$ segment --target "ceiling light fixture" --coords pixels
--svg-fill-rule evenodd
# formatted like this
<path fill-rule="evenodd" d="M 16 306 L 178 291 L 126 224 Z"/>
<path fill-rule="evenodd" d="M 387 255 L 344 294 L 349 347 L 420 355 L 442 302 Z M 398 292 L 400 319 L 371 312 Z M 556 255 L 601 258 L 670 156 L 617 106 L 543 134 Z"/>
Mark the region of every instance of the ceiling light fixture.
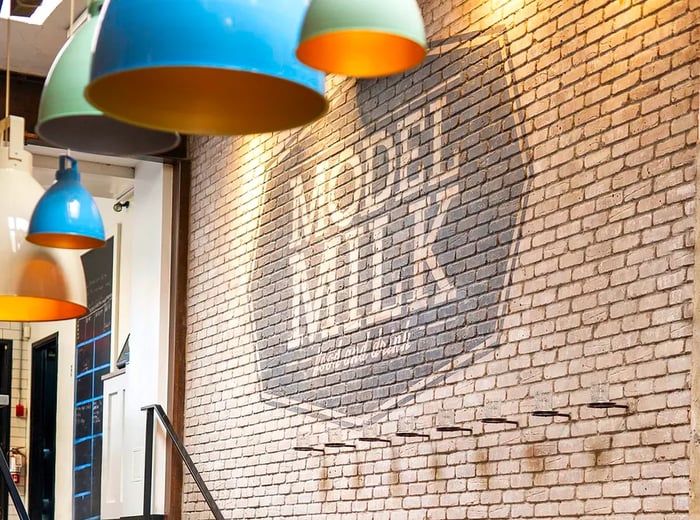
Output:
<path fill-rule="evenodd" d="M 301 126 L 318 118 L 328 109 L 324 93 L 324 75 L 300 63 L 293 54 L 307 4 L 306 0 L 265 1 L 253 0 L 166 0 L 122 0 L 106 2 L 96 40 L 90 82 L 86 90 L 87 100 L 107 114 L 120 120 L 149 128 L 193 134 L 227 135 L 263 133 Z"/>
<path fill-rule="evenodd" d="M 118 155 L 153 155 L 167 151 L 178 145 L 180 139 L 179 134 L 148 129 L 118 121 L 108 116 L 88 103 L 84 96 L 84 90 L 89 81 L 92 56 L 92 45 L 98 24 L 98 13 L 105 0 L 92 0 L 88 7 L 90 18 L 72 36 L 57 55 L 46 79 L 42 93 L 36 130 L 43 140 L 60 147 L 90 153 Z"/>
<path fill-rule="evenodd" d="M 89 249 L 103 246 L 105 242 L 104 225 L 98 208 L 94 200 L 87 190 L 80 182 L 80 175 L 75 159 L 64 155 L 60 159 L 60 167 L 56 174 L 56 181 L 41 198 L 34 209 L 29 226 L 27 240 L 35 244 L 55 248 L 78 249 Z"/>
<path fill-rule="evenodd" d="M 426 55 L 426 41 L 424 24 L 420 9 L 416 0 L 313 0 L 306 14 L 296 55 L 303 63 L 322 71 L 356 77 L 377 77 L 402 72 L 420 64 Z"/>
<path fill-rule="evenodd" d="M 4 200 L 0 207 L 0 321 L 13 321 L 26 322 L 62 320 L 80 317 L 87 313 L 85 277 L 78 252 L 37 246 L 25 240 L 32 210 L 43 194 L 43 189 L 31 175 L 32 155 L 23 149 L 24 131 L 24 119 L 12 115 L 0 121 L 3 138 L 0 147 L 0 192 Z"/>
<path fill-rule="evenodd" d="M 32 155 L 24 149 L 24 119 L 10 115 L 10 21 L 7 20 L 7 33 L 5 107 L 6 118 L 0 121 L 0 193 L 4 198 L 0 207 L 0 321 L 16 321 L 23 322 L 63 320 L 80 317 L 87 313 L 86 285 L 83 268 L 77 251 L 46 248 L 34 245 L 25 240 L 32 211 L 43 194 L 43 189 L 31 175 Z"/>

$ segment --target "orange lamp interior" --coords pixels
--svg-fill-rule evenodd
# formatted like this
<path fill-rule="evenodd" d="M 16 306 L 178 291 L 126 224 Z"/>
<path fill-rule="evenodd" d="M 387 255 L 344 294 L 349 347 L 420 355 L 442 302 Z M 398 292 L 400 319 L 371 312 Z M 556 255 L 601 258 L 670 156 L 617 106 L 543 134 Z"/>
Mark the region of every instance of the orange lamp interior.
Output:
<path fill-rule="evenodd" d="M 66 249 L 91 249 L 101 247 L 105 245 L 105 241 L 89 237 L 77 235 L 70 235 L 55 233 L 35 233 L 26 237 L 28 241 L 41 246 Z"/>
<path fill-rule="evenodd" d="M 323 71 L 357 77 L 374 77 L 388 75 L 404 71 L 417 65 L 424 59 L 426 52 L 425 48 L 416 42 L 400 36 L 373 31 L 361 31 L 355 30 L 328 33 L 309 38 L 301 43 L 297 50 L 297 57 L 306 64 Z"/>
<path fill-rule="evenodd" d="M 193 134 L 218 135 L 237 135 L 268 132 L 300 126 L 320 117 L 328 109 L 325 97 L 314 90 L 285 79 L 257 73 L 212 67 L 159 67 L 124 71 L 99 78 L 87 87 L 86 93 L 90 101 L 106 113 L 120 120 L 149 128 Z"/>
<path fill-rule="evenodd" d="M 43 298 L 20 296 L 12 296 L 4 295 L 0 297 L 0 321 L 36 322 L 41 321 L 50 321 L 77 318 L 85 315 L 88 311 L 87 307 L 70 302 Z"/>

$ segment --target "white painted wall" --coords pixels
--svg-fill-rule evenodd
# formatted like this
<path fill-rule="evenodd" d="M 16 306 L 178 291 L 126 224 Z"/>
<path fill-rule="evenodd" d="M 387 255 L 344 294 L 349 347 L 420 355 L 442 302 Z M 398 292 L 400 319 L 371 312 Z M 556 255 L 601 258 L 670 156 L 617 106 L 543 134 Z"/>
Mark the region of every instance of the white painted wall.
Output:
<path fill-rule="evenodd" d="M 56 442 L 56 483 L 55 518 L 72 518 L 73 476 L 73 442 L 74 378 L 76 319 L 57 322 L 33 323 L 29 325 L 31 332 L 29 340 L 21 343 L 24 350 L 24 367 L 28 372 L 27 377 L 30 382 L 31 345 L 57 332 L 59 337 Z M 116 214 L 112 208 L 114 201 L 110 199 L 95 198 L 103 219 L 106 237 L 115 236 L 115 257 L 117 256 L 118 244 L 116 237 L 118 230 L 125 230 L 128 235 L 132 219 L 128 209 Z M 25 419 L 12 418 L 12 422 L 26 423 L 23 447 L 29 447 L 29 418 L 35 403 L 31 405 L 30 383 L 26 382 L 22 394 L 28 412 Z M 126 245 L 127 255 L 122 254 L 122 260 L 119 272 L 117 263 L 114 263 L 113 280 L 130 279 L 131 258 L 128 252 L 130 248 Z M 113 317 L 114 326 L 117 312 L 120 316 L 128 314 L 124 308 L 118 311 L 115 307 Z M 117 343 L 113 334 L 113 354 L 121 343 Z M 121 331 L 124 327 L 120 323 L 117 328 Z M 16 342 L 14 348 L 19 348 L 20 343 Z M 128 320 L 127 319 L 126 328 L 128 332 Z"/>
<path fill-rule="evenodd" d="M 125 398 L 126 394 L 125 381 L 125 371 L 113 372 L 104 382 L 103 431 L 103 464 L 101 498 L 101 517 L 107 519 L 116 519 L 121 518 L 123 499 L 123 464 L 125 421 Z"/>
<path fill-rule="evenodd" d="M 70 518 L 72 514 L 73 474 L 72 468 L 73 452 L 73 430 L 74 378 L 73 369 L 75 358 L 75 345 L 76 323 L 75 319 L 57 322 L 34 323 L 30 325 L 31 333 L 30 340 L 23 343 L 29 367 L 31 360 L 31 344 L 58 332 L 58 368 L 56 434 L 56 469 L 55 508 L 56 518 Z M 41 404 L 31 402 L 31 384 L 29 383 L 24 391 L 26 410 L 26 419 L 20 419 L 12 417 L 12 421 L 25 421 L 27 425 L 24 443 L 28 457 L 33 456 L 29 452 L 30 418 L 35 407 Z M 24 502 L 28 506 L 28 496 L 25 492 Z M 24 474 L 28 478 L 28 471 Z"/>
<path fill-rule="evenodd" d="M 126 425 L 123 440 L 124 451 L 122 477 L 123 516 L 139 515 L 142 510 L 143 493 L 145 416 L 140 407 L 157 402 L 167 408 L 167 370 L 168 364 L 172 178 L 170 166 L 142 161 L 135 167 L 135 188 L 130 207 L 117 214 L 113 209 L 114 200 L 97 198 L 108 238 L 115 235 L 115 255 L 112 360 L 114 362 L 130 332 L 130 363 L 124 376 L 126 388 L 124 404 Z M 58 331 L 59 337 L 59 365 L 57 431 L 57 447 L 56 492 L 56 519 L 72 518 L 73 476 L 72 472 L 75 340 L 75 319 L 60 322 L 32 323 L 29 341 L 20 341 L 21 324 L 0 322 L 1 337 L 14 340 L 15 360 L 20 353 L 25 357 L 22 372 L 26 374 L 22 395 L 28 413 L 25 419 L 13 419 L 13 432 L 17 422 L 19 436 L 12 444 L 29 445 L 28 416 L 31 412 L 29 374 L 31 344 Z M 165 440 L 161 434 L 156 446 L 153 497 L 153 513 L 163 513 L 165 501 Z M 16 393 L 11 406 L 16 405 Z"/>
<path fill-rule="evenodd" d="M 133 221 L 131 248 L 131 317 L 130 362 L 126 371 L 125 421 L 127 425 L 124 438 L 123 501 L 122 517 L 142 514 L 144 461 L 145 413 L 140 409 L 145 405 L 157 403 L 167 408 L 170 273 L 172 194 L 172 177 L 170 167 L 152 163 L 142 163 L 136 167 L 133 203 L 131 209 Z M 163 514 L 165 501 L 165 441 L 160 434 L 155 449 L 153 501 L 152 513 Z"/>
<path fill-rule="evenodd" d="M 117 218 L 119 225 L 115 227 L 115 267 L 113 275 L 114 290 L 113 297 L 113 332 L 112 355 L 112 364 L 114 368 L 118 356 L 131 330 L 131 307 L 130 303 L 132 298 L 131 289 L 132 255 L 133 219 L 132 206 L 125 208 L 119 213 L 114 212 L 112 208 L 114 201 L 110 200 L 109 212 Z M 100 211 L 104 214 L 107 210 L 100 207 Z"/>

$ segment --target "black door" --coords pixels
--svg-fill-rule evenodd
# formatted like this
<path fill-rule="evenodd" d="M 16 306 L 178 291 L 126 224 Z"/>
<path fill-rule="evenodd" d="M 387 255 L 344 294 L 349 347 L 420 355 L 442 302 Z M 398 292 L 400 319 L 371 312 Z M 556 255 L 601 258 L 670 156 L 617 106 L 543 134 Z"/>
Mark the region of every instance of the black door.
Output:
<path fill-rule="evenodd" d="M 32 352 L 30 419 L 29 488 L 29 515 L 32 520 L 54 520 L 55 484 L 55 463 L 57 394 L 58 352 L 58 333 L 33 344 Z"/>
<path fill-rule="evenodd" d="M 8 340 L 0 340 L 0 394 L 4 394 L 8 396 L 8 402 L 11 398 L 12 356 L 12 342 Z M 10 416 L 11 411 L 9 406 L 0 407 L 0 450 L 7 459 L 10 447 L 9 443 L 10 439 Z M 8 492 L 4 480 L 0 479 L 0 520 L 7 520 L 8 516 L 8 504 L 9 506 Z"/>

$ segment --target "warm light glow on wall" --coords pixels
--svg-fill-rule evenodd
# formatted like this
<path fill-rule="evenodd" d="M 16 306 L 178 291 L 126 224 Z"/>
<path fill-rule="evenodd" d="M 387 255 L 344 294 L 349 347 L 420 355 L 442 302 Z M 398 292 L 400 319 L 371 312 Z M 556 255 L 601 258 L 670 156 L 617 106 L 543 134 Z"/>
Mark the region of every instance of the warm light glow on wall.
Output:
<path fill-rule="evenodd" d="M 485 29 L 490 29 L 499 28 L 498 32 L 500 33 L 503 27 L 509 28 L 514 26 L 512 17 L 526 6 L 522 0 L 490 0 L 492 1 L 481 4 L 481 8 L 474 10 L 469 13 L 473 23 L 478 22 L 479 26 Z"/>
<path fill-rule="evenodd" d="M 244 144 L 243 163 L 247 170 L 243 178 L 243 191 L 240 198 L 242 205 L 241 209 L 247 222 L 251 220 L 255 214 L 255 220 L 257 220 L 257 212 L 262 209 L 263 201 L 264 184 L 266 179 L 263 158 L 265 154 L 265 146 L 266 136 L 257 135 L 246 140 Z"/>
<path fill-rule="evenodd" d="M 232 255 L 233 261 L 229 267 L 234 273 L 233 277 L 240 289 L 236 291 L 242 305 L 248 305 L 247 287 L 254 268 L 256 247 L 264 204 L 265 187 L 268 179 L 267 164 L 272 157 L 268 147 L 269 135 L 242 136 L 236 143 L 237 148 L 231 152 L 239 158 L 237 172 L 229 172 L 235 183 L 226 206 L 234 216 L 225 232 L 233 237 Z M 236 204 L 235 209 L 229 206 Z"/>

